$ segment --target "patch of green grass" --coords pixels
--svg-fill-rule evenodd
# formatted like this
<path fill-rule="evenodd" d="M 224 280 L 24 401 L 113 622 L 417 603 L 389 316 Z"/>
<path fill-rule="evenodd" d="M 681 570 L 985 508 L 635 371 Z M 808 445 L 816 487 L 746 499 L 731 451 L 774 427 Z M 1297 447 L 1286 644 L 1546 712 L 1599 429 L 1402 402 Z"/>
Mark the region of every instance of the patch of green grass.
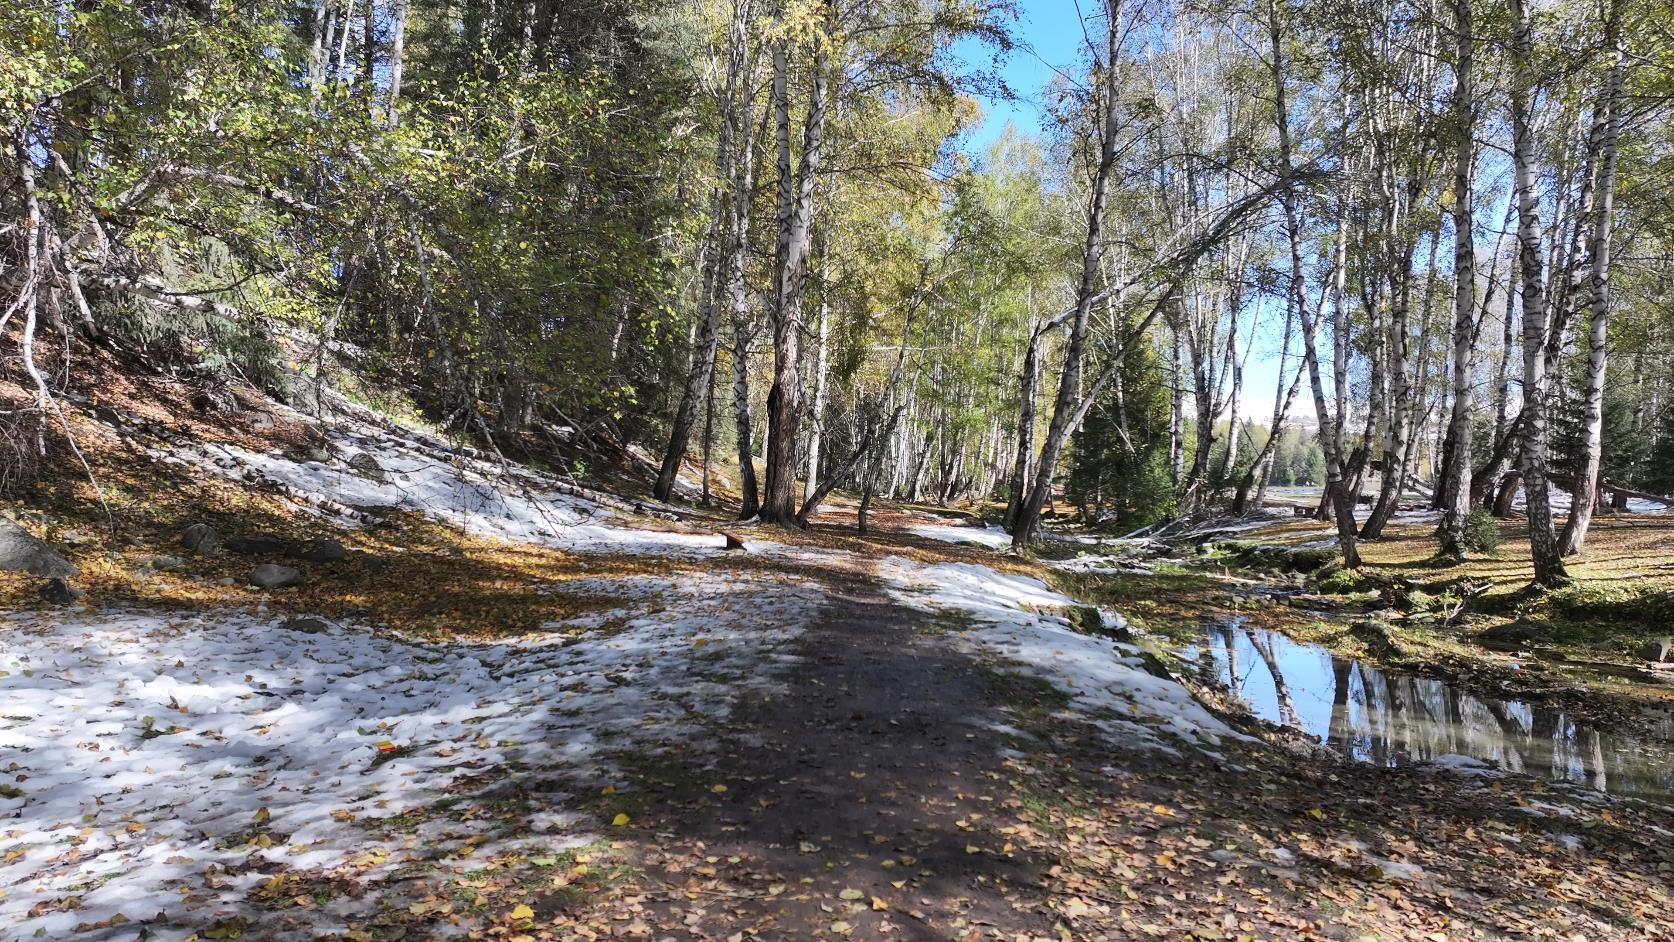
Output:
<path fill-rule="evenodd" d="M 1338 558 L 1338 552 L 1335 547 L 1323 548 L 1303 548 L 1277 544 L 1257 543 L 1242 541 L 1223 541 L 1215 545 L 1216 549 L 1241 565 L 1253 569 L 1268 571 L 1308 573 L 1319 571 Z"/>

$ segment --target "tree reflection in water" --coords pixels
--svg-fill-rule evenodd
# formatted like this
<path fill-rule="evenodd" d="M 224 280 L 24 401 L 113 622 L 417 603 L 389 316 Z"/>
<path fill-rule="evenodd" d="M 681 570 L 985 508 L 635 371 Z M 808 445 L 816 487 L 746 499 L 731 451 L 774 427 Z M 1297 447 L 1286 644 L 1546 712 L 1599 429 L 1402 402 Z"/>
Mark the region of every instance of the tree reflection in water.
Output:
<path fill-rule="evenodd" d="M 1674 797 L 1674 716 L 1665 714 L 1645 731 L 1604 731 L 1576 722 L 1562 712 L 1527 702 L 1497 700 L 1468 694 L 1444 680 L 1382 670 L 1355 660 L 1336 657 L 1318 646 L 1298 643 L 1278 632 L 1248 628 L 1238 620 L 1206 632 L 1206 642 L 1185 653 L 1214 674 L 1261 718 L 1304 730 L 1338 752 L 1361 761 L 1393 767 L 1462 754 L 1506 769 L 1628 794 Z"/>

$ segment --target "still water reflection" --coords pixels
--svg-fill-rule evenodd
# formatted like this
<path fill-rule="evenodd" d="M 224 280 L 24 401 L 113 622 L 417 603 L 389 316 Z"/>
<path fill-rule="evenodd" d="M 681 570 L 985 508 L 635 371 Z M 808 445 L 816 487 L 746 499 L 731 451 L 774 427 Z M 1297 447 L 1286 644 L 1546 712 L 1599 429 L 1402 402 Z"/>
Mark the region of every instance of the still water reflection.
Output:
<path fill-rule="evenodd" d="M 1497 700 L 1466 693 L 1446 681 L 1383 670 L 1355 660 L 1337 657 L 1318 646 L 1296 642 L 1278 632 L 1247 628 L 1236 622 L 1208 632 L 1205 642 L 1183 652 L 1216 675 L 1261 718 L 1302 729 L 1336 751 L 1357 760 L 1395 766 L 1461 755 L 1476 758 L 1507 770 L 1586 785 L 1611 792 L 1661 798 L 1674 797 L 1674 715 L 1664 714 L 1648 731 L 1600 731 L 1561 712 L 1528 702 Z"/>

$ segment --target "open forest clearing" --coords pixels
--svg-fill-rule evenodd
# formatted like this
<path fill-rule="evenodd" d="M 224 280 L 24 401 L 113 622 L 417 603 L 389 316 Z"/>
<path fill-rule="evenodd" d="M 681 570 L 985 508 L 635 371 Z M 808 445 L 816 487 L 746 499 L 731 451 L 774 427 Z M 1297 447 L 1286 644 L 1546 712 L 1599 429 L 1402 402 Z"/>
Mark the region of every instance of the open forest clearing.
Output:
<path fill-rule="evenodd" d="M 0 5 L 0 940 L 348 942 L 596 940 L 1446 942 L 1453 940 L 1674 941 L 1674 47 L 1669 0 L 1101 0 L 526 0 L 14 0 Z"/>

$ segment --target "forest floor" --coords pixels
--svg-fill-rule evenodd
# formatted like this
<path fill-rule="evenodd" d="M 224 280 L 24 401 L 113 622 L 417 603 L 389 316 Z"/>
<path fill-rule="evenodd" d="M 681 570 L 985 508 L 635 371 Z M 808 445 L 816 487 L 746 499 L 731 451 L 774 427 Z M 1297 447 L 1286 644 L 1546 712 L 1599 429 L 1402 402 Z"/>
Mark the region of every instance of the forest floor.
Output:
<path fill-rule="evenodd" d="M 852 536 L 842 506 L 810 533 L 673 522 L 598 504 L 534 473 L 512 473 L 356 413 L 322 437 L 279 411 L 258 429 L 183 428 L 164 418 L 77 419 L 109 515 L 72 474 L 46 481 L 16 516 L 69 551 L 86 594 L 62 607 L 35 598 L 37 579 L 0 575 L 0 601 L 14 613 L 0 634 L 0 937 L 62 939 L 678 939 L 1078 940 L 1083 939 L 1674 939 L 1674 823 L 1667 808 L 1470 768 L 1381 769 L 1342 761 L 1209 710 L 1140 650 L 1090 628 L 1035 564 L 996 555 L 994 531 L 911 508 L 883 508 L 867 538 Z M 177 538 L 189 523 L 210 523 L 227 538 L 264 536 L 222 554 L 186 554 Z M 267 591 L 242 584 L 254 562 L 293 563 L 305 582 Z M 280 549 L 323 536 L 342 543 L 343 559 L 301 562 Z M 719 528 L 744 537 L 746 552 L 724 551 Z"/>

